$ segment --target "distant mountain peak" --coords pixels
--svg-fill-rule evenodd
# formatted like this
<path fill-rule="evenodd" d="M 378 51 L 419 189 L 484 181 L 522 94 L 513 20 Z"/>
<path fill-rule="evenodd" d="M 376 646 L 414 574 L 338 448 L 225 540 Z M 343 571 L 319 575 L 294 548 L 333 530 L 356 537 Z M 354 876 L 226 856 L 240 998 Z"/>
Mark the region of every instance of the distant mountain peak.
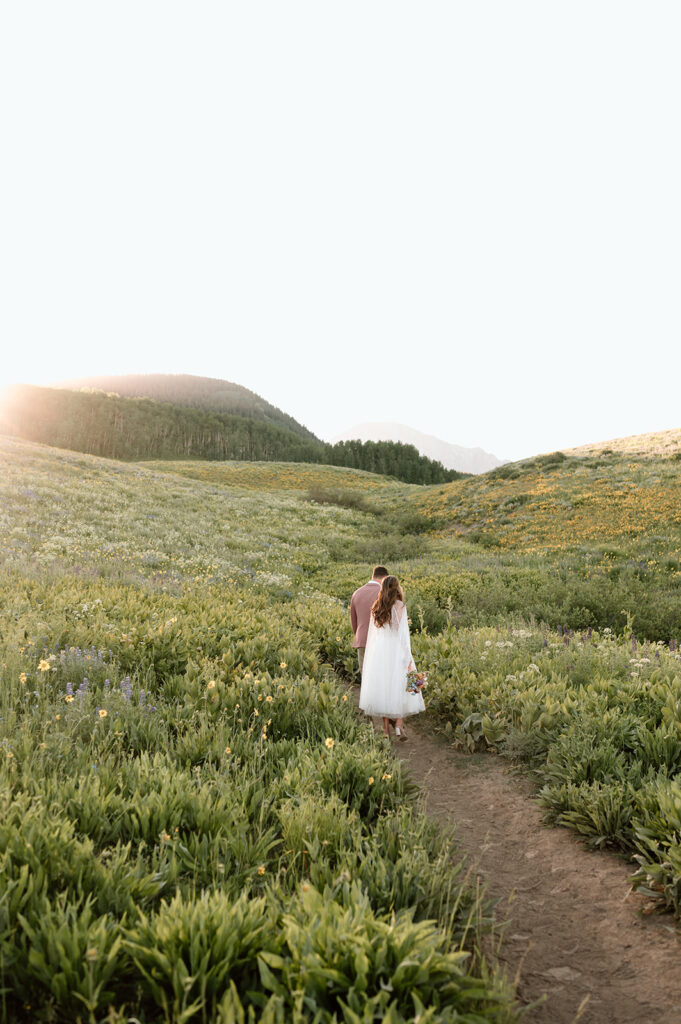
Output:
<path fill-rule="evenodd" d="M 406 425 L 392 422 L 366 422 L 354 426 L 332 438 L 331 443 L 350 440 L 373 441 L 391 441 L 414 445 L 422 455 L 440 462 L 446 468 L 468 473 L 480 474 L 502 465 L 502 460 L 478 447 L 464 447 L 449 443 L 433 435 L 426 434 Z"/>

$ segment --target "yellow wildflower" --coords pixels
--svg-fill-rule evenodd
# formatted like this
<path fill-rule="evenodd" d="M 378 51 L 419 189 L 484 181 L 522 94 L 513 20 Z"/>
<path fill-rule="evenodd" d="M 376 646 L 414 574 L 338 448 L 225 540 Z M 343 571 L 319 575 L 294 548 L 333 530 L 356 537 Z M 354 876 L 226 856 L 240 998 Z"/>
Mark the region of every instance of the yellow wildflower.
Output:
<path fill-rule="evenodd" d="M 103 708 L 99 710 L 99 715 L 100 719 L 107 717 L 108 713 L 106 709 Z"/>
<path fill-rule="evenodd" d="M 373 785 L 375 780 L 373 776 L 370 776 L 368 780 L 369 785 Z"/>
<path fill-rule="evenodd" d="M 257 873 L 261 876 L 265 874 L 265 866 L 266 865 L 262 864 L 258 867 Z"/>
<path fill-rule="evenodd" d="M 334 739 L 330 737 L 327 737 L 324 742 L 325 746 L 330 750 L 334 747 L 335 743 Z"/>
<path fill-rule="evenodd" d="M 265 699 L 267 701 L 265 702 L 271 703 L 273 702 L 273 698 L 271 695 L 267 695 Z"/>
<path fill-rule="evenodd" d="M 286 669 L 287 665 L 288 664 L 284 661 L 283 660 L 280 664 L 280 668 L 282 669 Z"/>
<path fill-rule="evenodd" d="M 66 695 L 65 698 L 66 702 L 70 703 L 74 701 L 74 697 L 71 695 Z"/>
<path fill-rule="evenodd" d="M 207 683 L 208 689 L 214 689 L 216 686 L 216 681 L 212 680 Z"/>
<path fill-rule="evenodd" d="M 45 659 L 41 659 L 38 666 L 38 669 L 43 672 L 49 671 L 51 666 L 49 662 Z"/>
<path fill-rule="evenodd" d="M 19 677 L 20 683 L 25 684 L 27 680 L 27 676 L 25 672 L 22 672 Z"/>
<path fill-rule="evenodd" d="M 61 714 L 56 714 L 55 718 L 57 719 L 55 720 L 60 720 L 61 716 Z"/>
<path fill-rule="evenodd" d="M 382 776 L 382 780 L 390 780 L 392 779 L 392 775 L 388 773 L 384 773 Z"/>
<path fill-rule="evenodd" d="M 231 753 L 231 749 L 230 747 L 226 747 L 225 750 L 225 754 L 229 754 Z"/>
<path fill-rule="evenodd" d="M 41 749 L 46 749 L 47 745 L 45 742 L 44 742 L 39 745 Z"/>

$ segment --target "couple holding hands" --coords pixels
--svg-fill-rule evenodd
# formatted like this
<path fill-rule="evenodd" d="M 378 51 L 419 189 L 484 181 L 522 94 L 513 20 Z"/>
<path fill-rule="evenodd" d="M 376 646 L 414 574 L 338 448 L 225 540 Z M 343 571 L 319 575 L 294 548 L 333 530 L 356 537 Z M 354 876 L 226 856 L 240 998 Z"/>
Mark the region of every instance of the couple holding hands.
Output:
<path fill-rule="evenodd" d="M 411 651 L 408 620 L 402 591 L 398 580 L 383 566 L 375 566 L 372 579 L 353 593 L 350 606 L 351 621 L 354 634 L 353 647 L 357 650 L 361 677 L 359 706 L 367 715 L 383 717 L 383 732 L 390 736 L 390 725 L 394 725 L 396 738 L 406 740 L 403 723 L 404 718 L 426 710 L 419 686 L 409 684 L 409 679 L 416 671 Z"/>

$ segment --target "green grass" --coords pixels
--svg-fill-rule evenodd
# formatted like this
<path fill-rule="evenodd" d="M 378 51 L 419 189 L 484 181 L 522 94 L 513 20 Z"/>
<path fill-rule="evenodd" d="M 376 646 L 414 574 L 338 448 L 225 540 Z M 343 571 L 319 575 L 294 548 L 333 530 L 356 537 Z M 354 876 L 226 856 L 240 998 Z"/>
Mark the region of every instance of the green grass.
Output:
<path fill-rule="evenodd" d="M 681 657 L 677 646 L 638 641 L 629 631 L 618 637 L 607 630 L 557 634 L 544 627 L 447 630 L 437 637 L 421 634 L 412 646 L 418 666 L 429 673 L 429 709 L 439 717 L 446 733 L 466 750 L 493 749 L 527 765 L 539 786 L 541 800 L 550 821 L 575 829 L 591 846 L 619 848 L 638 865 L 635 884 L 677 914 L 681 913 Z"/>
<path fill-rule="evenodd" d="M 453 854 L 452 841 L 424 818 L 413 802 L 412 788 L 387 744 L 358 718 L 342 682 L 356 669 L 346 608 L 310 580 L 331 562 L 333 546 L 356 541 L 375 515 L 307 500 L 304 494 L 257 492 L 2 439 L 0 443 L 0 801 L 0 995 L 3 1019 L 39 1021 L 263 1021 L 513 1021 L 509 987 L 480 954 L 481 937 L 492 928 L 491 909 Z"/>
<path fill-rule="evenodd" d="M 303 463 L 230 461 L 220 462 L 191 461 L 169 463 L 161 461 L 150 461 L 140 465 L 166 473 L 170 472 L 209 484 L 242 488 L 270 493 L 281 491 L 306 494 L 315 489 L 359 493 L 375 500 L 395 498 L 422 490 L 419 486 L 400 483 L 383 476 L 357 469 Z"/>
<path fill-rule="evenodd" d="M 0 986 L 7 1019 L 63 1020 L 137 1017 L 142 1021 L 219 1020 L 512 1020 L 509 992 L 479 951 L 481 935 L 491 927 L 490 907 L 473 891 L 447 840 L 416 811 L 408 781 L 387 747 L 353 713 L 342 683 L 356 674 L 346 602 L 376 562 L 386 562 L 405 584 L 417 664 L 429 672 L 428 711 L 453 742 L 474 753 L 494 748 L 532 771 L 549 819 L 632 858 L 638 886 L 674 912 L 681 912 L 681 677 L 677 641 L 681 634 L 681 556 L 677 459 L 612 455 L 543 457 L 445 486 L 418 489 L 352 470 L 294 465 L 163 463 L 132 465 L 0 439 L 0 777 L 4 812 L 0 829 Z"/>

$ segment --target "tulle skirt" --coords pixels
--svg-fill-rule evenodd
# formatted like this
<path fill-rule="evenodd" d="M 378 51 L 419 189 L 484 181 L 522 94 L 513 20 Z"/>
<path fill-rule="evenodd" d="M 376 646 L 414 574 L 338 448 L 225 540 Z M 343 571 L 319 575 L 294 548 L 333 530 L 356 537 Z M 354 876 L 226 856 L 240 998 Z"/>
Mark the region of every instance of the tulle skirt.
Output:
<path fill-rule="evenodd" d="M 425 705 L 421 693 L 415 694 L 407 693 L 407 671 L 410 660 L 410 653 L 405 651 L 396 630 L 385 627 L 371 632 L 365 653 L 360 693 L 359 706 L 367 715 L 394 718 L 404 718 L 425 711 Z"/>

